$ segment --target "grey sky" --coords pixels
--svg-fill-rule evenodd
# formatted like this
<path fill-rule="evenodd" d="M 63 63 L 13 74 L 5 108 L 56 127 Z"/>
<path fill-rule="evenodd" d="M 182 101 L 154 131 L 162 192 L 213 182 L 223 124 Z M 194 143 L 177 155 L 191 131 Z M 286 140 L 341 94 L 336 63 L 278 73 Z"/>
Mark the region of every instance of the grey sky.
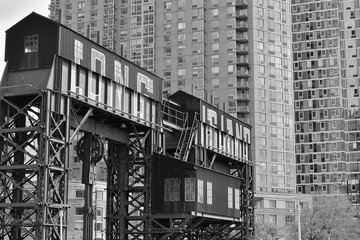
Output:
<path fill-rule="evenodd" d="M 2 75 L 5 65 L 4 59 L 5 45 L 5 31 L 8 29 L 20 20 L 32 12 L 35 12 L 44 16 L 48 17 L 49 13 L 48 6 L 50 4 L 50 0 L 0 0 L 0 79 Z"/>

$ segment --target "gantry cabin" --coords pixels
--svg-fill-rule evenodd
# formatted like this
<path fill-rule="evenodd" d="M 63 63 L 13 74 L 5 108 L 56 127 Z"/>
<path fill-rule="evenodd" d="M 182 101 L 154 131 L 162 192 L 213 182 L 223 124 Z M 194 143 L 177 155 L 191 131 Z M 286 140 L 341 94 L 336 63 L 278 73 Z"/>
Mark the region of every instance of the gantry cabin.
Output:
<path fill-rule="evenodd" d="M 1 87 L 7 87 L 8 91 L 26 91 L 30 89 L 48 89 L 62 94 L 69 95 L 79 100 L 79 104 L 86 103 L 90 106 L 94 106 L 105 111 L 113 113 L 138 124 L 149 126 L 161 125 L 160 117 L 162 94 L 162 80 L 157 76 L 143 69 L 118 55 L 70 29 L 56 22 L 35 13 L 32 13 L 6 31 L 6 44 L 5 59 L 7 65 L 2 78 Z"/>
<path fill-rule="evenodd" d="M 166 150 L 167 156 L 159 155 L 153 159 L 153 170 L 154 198 L 153 202 L 155 213 L 164 215 L 201 217 L 211 220 L 220 220 L 240 222 L 244 220 L 244 206 L 252 208 L 248 190 L 253 191 L 252 182 L 248 181 L 253 173 L 239 174 L 233 174 L 240 169 L 250 169 L 252 163 L 249 152 L 250 148 L 250 126 L 194 96 L 179 90 L 164 101 L 164 125 L 174 130 L 166 134 Z"/>
<path fill-rule="evenodd" d="M 165 102 L 164 112 L 169 111 L 169 118 L 164 116 L 164 124 L 170 126 L 174 126 L 174 131 L 167 135 L 167 150 L 170 154 L 174 154 L 178 158 L 205 167 L 209 167 L 212 161 L 211 168 L 218 170 L 223 169 L 227 174 L 229 171 L 225 166 L 232 162 L 236 163 L 240 162 L 245 163 L 251 163 L 250 154 L 250 125 L 247 124 L 206 102 L 194 96 L 182 91 L 179 91 L 170 96 L 167 102 L 167 107 Z M 215 160 L 211 159 L 216 155 Z M 174 116 L 180 116 L 175 119 Z"/>

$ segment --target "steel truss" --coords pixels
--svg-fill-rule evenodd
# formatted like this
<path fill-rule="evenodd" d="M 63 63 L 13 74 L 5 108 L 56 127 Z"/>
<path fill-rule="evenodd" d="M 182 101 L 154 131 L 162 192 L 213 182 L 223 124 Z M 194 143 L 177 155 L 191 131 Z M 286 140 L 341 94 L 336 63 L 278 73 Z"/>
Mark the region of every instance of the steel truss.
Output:
<path fill-rule="evenodd" d="M 0 147 L 2 151 L 0 158 L 0 239 L 20 240 L 25 239 L 43 239 L 56 240 L 61 239 L 66 232 L 68 181 L 68 155 L 69 151 L 68 136 L 69 130 L 68 107 L 69 103 L 66 97 L 47 91 L 32 90 L 24 94 L 14 92 L 10 93 L 0 92 Z"/>
<path fill-rule="evenodd" d="M 253 177 L 254 172 L 253 165 L 247 164 L 240 164 L 232 167 L 232 175 L 233 175 L 241 179 L 240 194 L 240 216 L 243 221 L 239 228 L 234 229 L 232 239 L 247 239 L 252 236 L 254 236 L 254 220 L 255 222 L 254 215 L 254 175 Z"/>
<path fill-rule="evenodd" d="M 26 93 L 0 93 L 0 145 L 2 152 L 0 159 L 0 240 L 20 240 L 24 239 L 49 240 L 55 240 L 66 239 L 67 226 L 68 168 L 70 145 L 70 110 L 73 106 L 70 97 L 47 91 L 36 90 Z M 130 143 L 125 143 L 108 139 L 108 156 L 106 160 L 108 172 L 107 187 L 107 205 L 106 240 L 139 239 L 145 240 L 156 239 L 246 239 L 253 234 L 253 179 L 252 166 L 243 163 L 238 166 L 233 166 L 233 175 L 241 179 L 241 222 L 186 216 L 158 216 L 152 212 L 151 197 L 151 190 L 152 175 L 151 163 L 154 151 L 158 150 L 157 146 L 161 146 L 159 137 L 161 133 L 157 130 L 151 128 L 133 124 L 127 121 L 125 130 L 130 134 Z"/>
<path fill-rule="evenodd" d="M 108 215 L 107 220 L 107 239 L 111 240 L 126 239 L 152 239 L 150 230 L 151 228 L 151 161 L 153 134 L 154 130 L 150 129 L 139 133 L 136 126 L 132 124 L 131 140 L 129 144 L 109 143 L 109 156 L 107 160 L 108 171 L 107 210 Z"/>

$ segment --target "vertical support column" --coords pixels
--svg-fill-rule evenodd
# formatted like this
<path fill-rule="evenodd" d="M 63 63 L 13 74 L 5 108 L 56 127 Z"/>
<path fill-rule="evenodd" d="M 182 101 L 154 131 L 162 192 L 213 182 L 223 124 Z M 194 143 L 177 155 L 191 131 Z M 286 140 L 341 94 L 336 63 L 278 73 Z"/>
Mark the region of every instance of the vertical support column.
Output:
<path fill-rule="evenodd" d="M 126 191 L 128 183 L 127 171 L 126 166 L 126 161 L 128 160 L 129 150 L 128 146 L 124 144 L 109 142 L 108 156 L 107 165 L 108 170 L 107 189 L 107 205 L 106 234 L 106 239 L 111 240 L 123 240 L 127 239 L 127 232 L 126 222 L 127 210 L 128 202 L 127 204 L 128 195 Z"/>
<path fill-rule="evenodd" d="M 0 157 L 0 182 L 2 186 L 0 190 L 1 195 L 0 206 L 0 239 L 14 239 L 19 240 L 26 239 L 59 240 L 61 235 L 66 235 L 66 222 L 60 222 L 63 218 L 60 212 L 64 212 L 65 220 L 67 215 L 67 195 L 68 187 L 67 183 L 68 151 L 68 146 L 67 142 L 69 130 L 69 122 L 66 113 L 67 106 L 65 97 L 48 92 L 35 90 L 33 93 L 29 93 L 25 96 L 15 93 L 0 94 L 0 143 L 2 150 Z M 66 104 L 55 104 L 61 101 Z"/>
<path fill-rule="evenodd" d="M 64 235 L 66 240 L 67 226 L 66 222 L 67 217 L 68 177 L 69 155 L 70 123 L 69 119 L 70 109 L 70 100 L 66 97 L 60 94 L 49 91 L 42 91 L 44 101 L 42 103 L 40 109 L 42 122 L 39 127 L 43 130 L 43 134 L 41 134 L 39 150 L 40 172 L 39 177 L 38 186 L 42 201 L 40 205 L 42 217 L 42 240 L 53 239 L 59 239 Z"/>
<path fill-rule="evenodd" d="M 85 186 L 84 196 L 83 219 L 83 239 L 93 239 L 93 224 L 94 218 L 93 203 L 93 192 L 94 174 L 93 170 L 95 165 L 91 162 L 92 144 L 92 133 L 85 133 L 84 136 L 83 152 L 82 159 L 83 163 L 82 168 L 82 182 Z"/>
<path fill-rule="evenodd" d="M 16 223 L 23 221 L 22 220 L 23 213 L 25 208 L 21 207 L 13 207 L 10 211 L 10 215 L 13 219 L 13 227 L 10 234 L 13 239 L 21 239 L 21 226 Z M 14 156 L 13 166 L 23 166 L 25 162 L 24 161 L 25 157 L 23 151 L 15 151 Z M 21 183 L 25 176 L 25 169 L 22 168 L 12 172 L 12 176 L 15 182 L 21 184 Z M 23 202 L 23 188 L 14 188 L 13 191 L 13 202 L 19 203 Z M 20 131 L 15 133 L 14 139 L 19 145 L 23 145 L 26 141 L 26 131 Z M 21 114 L 18 118 L 14 119 L 15 128 L 25 128 L 25 116 Z M 12 111 L 12 115 L 16 113 L 13 109 Z"/>

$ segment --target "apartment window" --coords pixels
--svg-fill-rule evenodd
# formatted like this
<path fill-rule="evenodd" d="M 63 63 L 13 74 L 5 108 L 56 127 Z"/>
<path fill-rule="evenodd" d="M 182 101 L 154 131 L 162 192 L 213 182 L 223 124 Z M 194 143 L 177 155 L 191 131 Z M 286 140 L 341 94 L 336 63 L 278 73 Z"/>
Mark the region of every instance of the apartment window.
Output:
<path fill-rule="evenodd" d="M 200 32 L 193 32 L 193 35 L 192 42 L 203 42 L 204 38 L 204 32 L 202 31 L 198 31 Z"/>
<path fill-rule="evenodd" d="M 24 49 L 25 53 L 37 52 L 38 51 L 39 39 L 39 35 L 37 34 L 33 34 L 35 35 L 25 36 L 24 41 Z"/>
<path fill-rule="evenodd" d="M 164 66 L 166 67 L 170 67 L 171 65 L 171 58 L 165 58 L 164 61 Z"/>
<path fill-rule="evenodd" d="M 228 208 L 233 208 L 233 189 L 232 187 L 228 187 Z"/>
<path fill-rule="evenodd" d="M 169 2 L 165 2 L 164 5 L 164 9 L 169 10 L 171 10 L 171 4 L 172 4 L 170 0 Z"/>
<path fill-rule="evenodd" d="M 164 27 L 165 31 L 171 31 L 171 24 L 165 24 Z"/>
<path fill-rule="evenodd" d="M 82 215 L 83 213 L 83 209 L 80 207 L 76 207 L 75 210 L 75 215 Z"/>
<path fill-rule="evenodd" d="M 72 8 L 72 3 L 69 3 L 65 5 L 66 10 L 71 10 Z"/>
<path fill-rule="evenodd" d="M 285 218 L 285 224 L 287 225 L 291 225 L 295 223 L 295 216 L 293 215 L 286 215 Z"/>
<path fill-rule="evenodd" d="M 276 208 L 276 200 L 269 200 L 269 208 Z"/>
<path fill-rule="evenodd" d="M 182 22 L 178 23 L 178 30 L 182 30 L 185 29 L 186 24 L 184 23 L 186 22 Z"/>
<path fill-rule="evenodd" d="M 185 41 L 186 37 L 186 36 L 183 32 L 182 34 L 178 34 L 178 41 Z"/>
<path fill-rule="evenodd" d="M 213 199 L 212 186 L 212 182 L 207 182 L 207 204 L 212 205 L 213 203 Z"/>
<path fill-rule="evenodd" d="M 204 20 L 195 20 L 197 21 L 193 21 L 193 30 L 197 31 L 200 30 L 204 30 Z"/>
<path fill-rule="evenodd" d="M 219 74 L 219 66 L 213 66 L 211 69 L 212 73 L 215 74 Z"/>
<path fill-rule="evenodd" d="M 213 52 L 218 52 L 219 50 L 219 43 L 214 43 L 211 45 L 212 47 Z"/>
<path fill-rule="evenodd" d="M 76 192 L 75 197 L 78 198 L 84 198 L 84 190 L 76 190 Z"/>
<path fill-rule="evenodd" d="M 178 52 L 183 52 L 181 51 L 185 50 L 186 46 L 184 45 L 178 45 Z"/>
<path fill-rule="evenodd" d="M 172 17 L 172 14 L 167 12 L 167 13 L 164 14 L 164 20 L 166 21 L 170 21 Z"/>
<path fill-rule="evenodd" d="M 178 20 L 184 19 L 185 17 L 186 16 L 185 11 L 178 11 Z"/>
<path fill-rule="evenodd" d="M 211 27 L 214 28 L 218 28 L 219 26 L 219 21 L 218 20 L 215 20 L 211 21 Z"/>
<path fill-rule="evenodd" d="M 98 0 L 91 0 L 91 6 L 99 5 L 98 4 Z"/>
<path fill-rule="evenodd" d="M 82 10 L 85 6 L 85 1 L 81 2 L 79 2 L 78 5 L 78 10 Z"/>
<path fill-rule="evenodd" d="M 196 8 L 198 9 L 193 9 L 192 14 L 192 19 L 200 19 L 204 18 L 204 9 L 202 8 Z"/>
<path fill-rule="evenodd" d="M 275 225 L 277 225 L 277 216 L 275 215 L 269 215 L 269 222 Z"/>
<path fill-rule="evenodd" d="M 219 32 L 212 32 L 211 35 L 211 39 L 215 41 L 218 41 L 219 39 Z"/>
<path fill-rule="evenodd" d="M 211 61 L 214 65 L 215 64 L 219 63 L 219 55 L 212 55 L 211 57 Z"/>
<path fill-rule="evenodd" d="M 211 15 L 213 18 L 217 18 L 219 14 L 219 9 L 211 9 Z"/>
<path fill-rule="evenodd" d="M 186 57 L 182 56 L 178 56 L 178 63 L 181 64 L 185 62 Z"/>
<path fill-rule="evenodd" d="M 258 47 L 260 50 L 264 50 L 264 42 L 258 42 Z"/>
<path fill-rule="evenodd" d="M 185 75 L 186 73 L 186 69 L 184 68 L 179 68 L 178 71 L 178 77 L 181 77 Z"/>
<path fill-rule="evenodd" d="M 184 7 L 185 5 L 185 0 L 178 0 L 178 8 Z"/>
<path fill-rule="evenodd" d="M 164 47 L 164 52 L 167 53 L 171 53 L 171 47 Z"/>

